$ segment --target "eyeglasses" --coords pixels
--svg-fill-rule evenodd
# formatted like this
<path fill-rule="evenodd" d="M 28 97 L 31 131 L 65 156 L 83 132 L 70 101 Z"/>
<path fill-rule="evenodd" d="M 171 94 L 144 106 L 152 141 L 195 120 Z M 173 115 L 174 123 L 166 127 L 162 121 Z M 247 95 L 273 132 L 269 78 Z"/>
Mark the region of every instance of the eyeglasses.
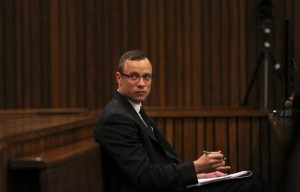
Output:
<path fill-rule="evenodd" d="M 144 81 L 150 81 L 154 79 L 155 77 L 155 75 L 147 73 L 143 75 L 137 74 L 139 73 L 135 73 L 127 74 L 121 73 L 121 75 L 126 77 L 133 81 L 137 81 L 141 79 L 139 78 L 143 78 Z"/>

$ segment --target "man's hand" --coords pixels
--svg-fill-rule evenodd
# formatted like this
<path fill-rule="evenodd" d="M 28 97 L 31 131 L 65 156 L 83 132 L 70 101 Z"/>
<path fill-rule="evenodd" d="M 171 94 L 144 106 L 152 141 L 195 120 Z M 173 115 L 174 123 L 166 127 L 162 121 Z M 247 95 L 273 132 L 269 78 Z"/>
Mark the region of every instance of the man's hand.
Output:
<path fill-rule="evenodd" d="M 208 173 L 217 171 L 226 172 L 230 169 L 230 167 L 225 165 L 224 155 L 220 152 L 222 151 L 219 151 L 215 152 L 210 152 L 210 154 L 205 154 L 201 156 L 201 157 L 194 161 L 195 169 L 197 173 Z"/>

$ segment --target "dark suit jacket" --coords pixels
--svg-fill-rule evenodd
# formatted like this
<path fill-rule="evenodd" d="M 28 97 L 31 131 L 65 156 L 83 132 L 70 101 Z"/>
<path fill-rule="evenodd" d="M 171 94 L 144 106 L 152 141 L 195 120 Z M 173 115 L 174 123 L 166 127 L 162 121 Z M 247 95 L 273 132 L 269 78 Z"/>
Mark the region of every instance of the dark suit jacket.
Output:
<path fill-rule="evenodd" d="M 150 128 L 146 127 L 132 106 L 125 97 L 118 92 L 116 92 L 112 100 L 107 105 L 102 112 L 95 129 L 94 136 L 95 140 L 100 143 L 103 166 L 105 187 L 107 192 L 166 192 L 183 191 L 186 185 L 197 183 L 196 173 L 194 167 L 193 162 L 185 163 L 181 163 L 178 156 L 167 141 L 161 134 L 149 117 L 146 117 L 153 129 L 153 133 Z"/>

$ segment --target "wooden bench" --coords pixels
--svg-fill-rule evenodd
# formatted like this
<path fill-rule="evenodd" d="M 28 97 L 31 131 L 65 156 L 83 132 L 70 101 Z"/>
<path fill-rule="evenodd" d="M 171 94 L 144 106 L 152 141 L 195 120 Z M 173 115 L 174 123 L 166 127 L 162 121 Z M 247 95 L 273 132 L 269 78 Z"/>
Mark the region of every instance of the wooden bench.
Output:
<path fill-rule="evenodd" d="M 103 190 L 102 174 L 99 143 L 98 145 L 93 139 L 87 139 L 76 143 L 57 148 L 52 150 L 46 151 L 29 156 L 16 158 L 11 159 L 9 163 L 8 178 L 9 187 L 7 191 L 16 192 L 22 191 L 39 192 L 64 192 L 68 191 L 77 192 L 102 192 Z"/>
<path fill-rule="evenodd" d="M 92 138 L 93 132 L 98 114 L 98 112 L 81 112 L 81 110 L 51 110 L 25 110 L 23 114 L 22 111 L 2 111 L 0 114 L 6 114 L 6 117 L 13 117 L 6 120 L 0 121 L 0 192 L 17 191 L 28 191 L 32 192 L 37 191 L 53 191 L 57 192 L 62 191 L 102 191 L 101 166 L 99 146 Z"/>

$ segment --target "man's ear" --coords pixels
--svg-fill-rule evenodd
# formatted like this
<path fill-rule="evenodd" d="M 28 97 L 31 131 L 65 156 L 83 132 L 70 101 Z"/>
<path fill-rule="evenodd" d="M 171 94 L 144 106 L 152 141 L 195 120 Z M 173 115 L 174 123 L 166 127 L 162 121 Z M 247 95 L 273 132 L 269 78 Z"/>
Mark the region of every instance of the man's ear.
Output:
<path fill-rule="evenodd" d="M 120 79 L 121 81 L 122 76 L 120 72 L 116 72 L 115 76 L 118 83 L 119 85 L 120 83 Z"/>

